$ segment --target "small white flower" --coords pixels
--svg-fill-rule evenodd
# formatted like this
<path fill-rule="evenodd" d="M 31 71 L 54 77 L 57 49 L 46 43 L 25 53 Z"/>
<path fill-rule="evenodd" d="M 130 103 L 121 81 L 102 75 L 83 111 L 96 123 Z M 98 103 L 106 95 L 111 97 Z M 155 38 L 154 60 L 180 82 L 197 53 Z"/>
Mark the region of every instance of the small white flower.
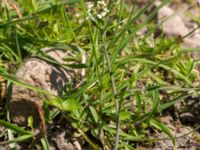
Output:
<path fill-rule="evenodd" d="M 94 7 L 94 3 L 90 2 L 88 2 L 87 5 L 87 9 L 90 10 Z"/>
<path fill-rule="evenodd" d="M 102 12 L 98 14 L 97 15 L 98 18 L 101 19 L 105 16 L 106 16 L 107 12 L 105 11 L 103 12 Z"/>
<path fill-rule="evenodd" d="M 88 17 L 85 19 L 90 19 L 94 21 L 95 19 L 96 18 L 101 19 L 107 15 L 109 11 L 107 8 L 106 4 L 104 0 L 99 0 L 94 7 L 94 3 L 88 3 L 87 8 L 88 10 L 87 11 Z"/>
<path fill-rule="evenodd" d="M 102 16 L 99 14 L 97 14 L 97 17 L 100 19 L 102 19 Z"/>
<path fill-rule="evenodd" d="M 106 7 L 106 4 L 104 0 L 101 0 L 96 3 L 102 5 Z"/>
<path fill-rule="evenodd" d="M 88 11 L 88 15 L 86 19 L 87 20 L 91 19 L 91 20 L 95 21 L 95 19 L 91 13 L 89 12 Z"/>

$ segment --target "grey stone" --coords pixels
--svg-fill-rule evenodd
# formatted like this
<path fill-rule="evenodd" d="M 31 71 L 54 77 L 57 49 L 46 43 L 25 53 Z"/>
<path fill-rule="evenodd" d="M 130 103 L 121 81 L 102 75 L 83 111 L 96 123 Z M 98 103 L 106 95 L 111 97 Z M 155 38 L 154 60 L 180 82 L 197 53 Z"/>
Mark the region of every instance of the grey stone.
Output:
<path fill-rule="evenodd" d="M 164 19 L 164 21 L 162 25 L 163 31 L 167 36 L 183 36 L 190 32 L 189 31 L 187 27 L 185 25 L 183 21 L 180 16 L 173 11 L 169 6 L 165 6 L 161 8 L 158 12 L 158 20 L 160 21 Z"/>
<path fill-rule="evenodd" d="M 35 87 L 48 91 L 51 94 L 42 94 L 33 90 L 26 88 L 26 87 L 14 84 L 12 88 L 11 100 L 10 105 L 10 112 L 12 121 L 18 124 L 23 125 L 27 125 L 27 118 L 31 115 L 34 119 L 35 126 L 38 126 L 38 122 L 40 121 L 39 115 L 37 109 L 37 105 L 42 106 L 43 100 L 48 99 L 50 100 L 53 96 L 60 96 L 62 91 L 66 84 L 66 83 L 71 82 L 72 78 L 75 78 L 75 72 L 72 72 L 74 71 L 68 69 L 64 69 L 57 65 L 54 65 L 45 61 L 41 59 L 32 57 L 32 58 L 27 59 L 19 68 L 16 73 L 16 76 L 20 78 L 29 84 Z M 64 57 L 69 54 L 62 51 L 63 50 L 59 50 L 48 48 L 46 48 L 42 50 L 45 52 L 56 60 L 61 63 L 64 63 L 62 59 Z M 35 104 L 37 103 L 38 105 Z"/>

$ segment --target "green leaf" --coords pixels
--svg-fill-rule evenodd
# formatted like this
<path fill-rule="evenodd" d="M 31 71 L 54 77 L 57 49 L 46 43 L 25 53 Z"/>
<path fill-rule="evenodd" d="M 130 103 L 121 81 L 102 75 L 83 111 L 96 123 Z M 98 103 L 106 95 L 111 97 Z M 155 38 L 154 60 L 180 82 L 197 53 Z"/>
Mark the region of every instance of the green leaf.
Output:
<path fill-rule="evenodd" d="M 155 62 L 144 58 L 137 58 L 133 56 L 132 55 L 132 59 L 130 58 L 128 59 L 126 63 L 135 61 L 141 63 L 151 65 L 148 70 L 152 69 L 154 67 L 160 67 L 172 73 L 186 82 L 187 84 L 192 86 L 192 84 L 190 80 L 181 73 L 175 69 L 167 65 L 164 64 L 171 60 L 175 58 L 177 57 L 175 57 L 171 59 L 159 62 Z M 145 72 L 147 71 L 146 69 Z M 129 55 L 128 57 L 130 57 Z"/>
<path fill-rule="evenodd" d="M 63 99 L 56 97 L 58 98 L 56 98 L 49 100 L 47 100 L 44 102 L 50 105 L 54 106 L 60 109 L 60 110 L 71 111 L 78 109 L 81 107 L 80 105 L 76 100 L 72 99 L 63 100 Z"/>
<path fill-rule="evenodd" d="M 26 125 L 32 129 L 33 129 L 33 118 L 34 117 L 30 116 L 28 118 L 28 125 Z"/>
<path fill-rule="evenodd" d="M 91 106 L 89 107 L 95 122 L 96 123 L 98 123 L 99 118 L 98 120 L 98 114 L 96 110 L 93 106 Z"/>
<path fill-rule="evenodd" d="M 46 104 L 54 106 L 60 109 L 62 109 L 62 104 L 63 100 L 60 98 L 56 97 L 56 98 L 50 100 L 46 100 L 44 101 Z"/>
<path fill-rule="evenodd" d="M 23 135 L 21 136 L 20 136 L 9 141 L 6 141 L 0 142 L 0 145 L 6 145 L 10 143 L 14 143 L 24 141 L 29 139 L 33 137 L 33 135 Z"/>
<path fill-rule="evenodd" d="M 175 139 L 170 130 L 166 125 L 154 119 L 151 119 L 150 121 L 150 125 L 163 132 L 166 133 L 173 142 L 175 145 Z"/>
<path fill-rule="evenodd" d="M 128 134 L 122 131 L 120 131 L 120 134 L 121 138 L 122 138 L 133 141 L 141 141 L 148 140 L 146 138 L 138 137 Z M 115 129 L 107 125 L 104 125 L 103 128 L 104 130 L 112 134 L 115 134 L 116 130 L 115 132 Z"/>
<path fill-rule="evenodd" d="M 64 102 L 62 104 L 62 109 L 66 111 L 71 111 L 79 109 L 81 107 L 79 103 L 74 99 L 66 99 L 68 100 L 64 100 Z"/>
<path fill-rule="evenodd" d="M 123 121 L 130 120 L 132 115 L 130 112 L 126 111 L 120 111 L 120 120 Z"/>
<path fill-rule="evenodd" d="M 152 100 L 153 104 L 151 112 L 149 114 L 149 118 L 151 118 L 157 111 L 159 103 L 159 94 L 158 90 L 154 90 L 153 93 Z"/>
<path fill-rule="evenodd" d="M 63 65 L 68 67 L 71 68 L 76 69 L 89 68 L 89 65 L 87 64 L 65 64 L 67 65 Z"/>
<path fill-rule="evenodd" d="M 45 134 L 44 138 L 41 139 L 41 143 L 42 143 L 43 150 L 50 150 L 50 146 L 47 138 Z"/>
<path fill-rule="evenodd" d="M 13 131 L 9 129 L 7 129 L 8 135 L 8 137 L 9 141 L 15 140 L 14 139 Z M 9 145 L 10 149 L 16 149 L 16 143 L 10 143 Z"/>
<path fill-rule="evenodd" d="M 136 110 L 137 114 L 139 114 L 140 115 L 142 111 L 142 105 L 141 92 L 137 91 L 135 93 L 136 103 L 137 105 Z"/>
<path fill-rule="evenodd" d="M 176 104 L 178 100 L 184 100 L 182 99 L 187 98 L 194 94 L 195 93 L 191 93 L 189 94 L 183 94 L 179 96 L 172 99 L 173 100 L 167 100 L 169 101 L 165 103 L 160 105 L 158 109 L 158 112 L 160 112 L 175 104 L 175 102 Z"/>
<path fill-rule="evenodd" d="M 0 120 L 0 125 L 1 125 L 17 133 L 21 135 L 28 134 L 32 135 L 32 133 L 23 129 L 20 127 L 15 125 L 3 120 Z"/>

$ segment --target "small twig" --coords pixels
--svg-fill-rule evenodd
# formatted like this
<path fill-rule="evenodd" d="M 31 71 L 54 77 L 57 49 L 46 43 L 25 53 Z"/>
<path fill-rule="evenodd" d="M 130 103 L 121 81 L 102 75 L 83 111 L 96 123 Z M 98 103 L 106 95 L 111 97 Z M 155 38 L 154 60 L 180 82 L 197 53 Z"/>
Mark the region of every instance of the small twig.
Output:
<path fill-rule="evenodd" d="M 38 113 L 40 121 L 40 132 L 43 136 L 46 132 L 46 125 L 45 121 L 44 112 L 40 104 L 37 103 L 39 102 L 34 101 L 35 107 L 36 105 L 36 110 Z"/>
<path fill-rule="evenodd" d="M 40 122 L 40 126 L 39 131 L 40 132 L 36 133 L 35 138 L 29 146 L 29 149 L 32 149 L 30 150 L 34 149 L 35 144 L 39 142 L 41 139 L 42 138 L 43 138 L 46 132 L 46 126 L 44 114 L 43 110 L 41 106 L 38 102 L 34 101 L 33 103 L 34 103 L 36 110 L 36 111 L 38 114 Z"/>
<path fill-rule="evenodd" d="M 23 16 L 21 12 L 16 3 L 12 3 L 10 4 L 16 12 L 19 17 L 19 18 L 23 18 Z"/>

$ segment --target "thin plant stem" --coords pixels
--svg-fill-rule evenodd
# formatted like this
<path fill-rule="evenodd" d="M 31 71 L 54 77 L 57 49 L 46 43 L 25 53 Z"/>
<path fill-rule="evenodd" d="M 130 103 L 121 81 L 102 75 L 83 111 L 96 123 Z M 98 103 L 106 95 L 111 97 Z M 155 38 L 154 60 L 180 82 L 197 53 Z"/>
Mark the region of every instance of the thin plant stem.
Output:
<path fill-rule="evenodd" d="M 115 82 L 112 71 L 110 59 L 108 52 L 106 48 L 106 44 L 105 42 L 106 40 L 104 35 L 103 37 L 103 50 L 105 57 L 107 65 L 111 80 L 112 88 L 114 96 L 115 103 L 116 107 L 116 128 L 115 143 L 114 150 L 118 150 L 119 142 L 119 135 L 120 121 L 119 116 L 120 112 L 120 108 L 119 101 L 116 97 L 117 93 L 116 85 Z"/>

